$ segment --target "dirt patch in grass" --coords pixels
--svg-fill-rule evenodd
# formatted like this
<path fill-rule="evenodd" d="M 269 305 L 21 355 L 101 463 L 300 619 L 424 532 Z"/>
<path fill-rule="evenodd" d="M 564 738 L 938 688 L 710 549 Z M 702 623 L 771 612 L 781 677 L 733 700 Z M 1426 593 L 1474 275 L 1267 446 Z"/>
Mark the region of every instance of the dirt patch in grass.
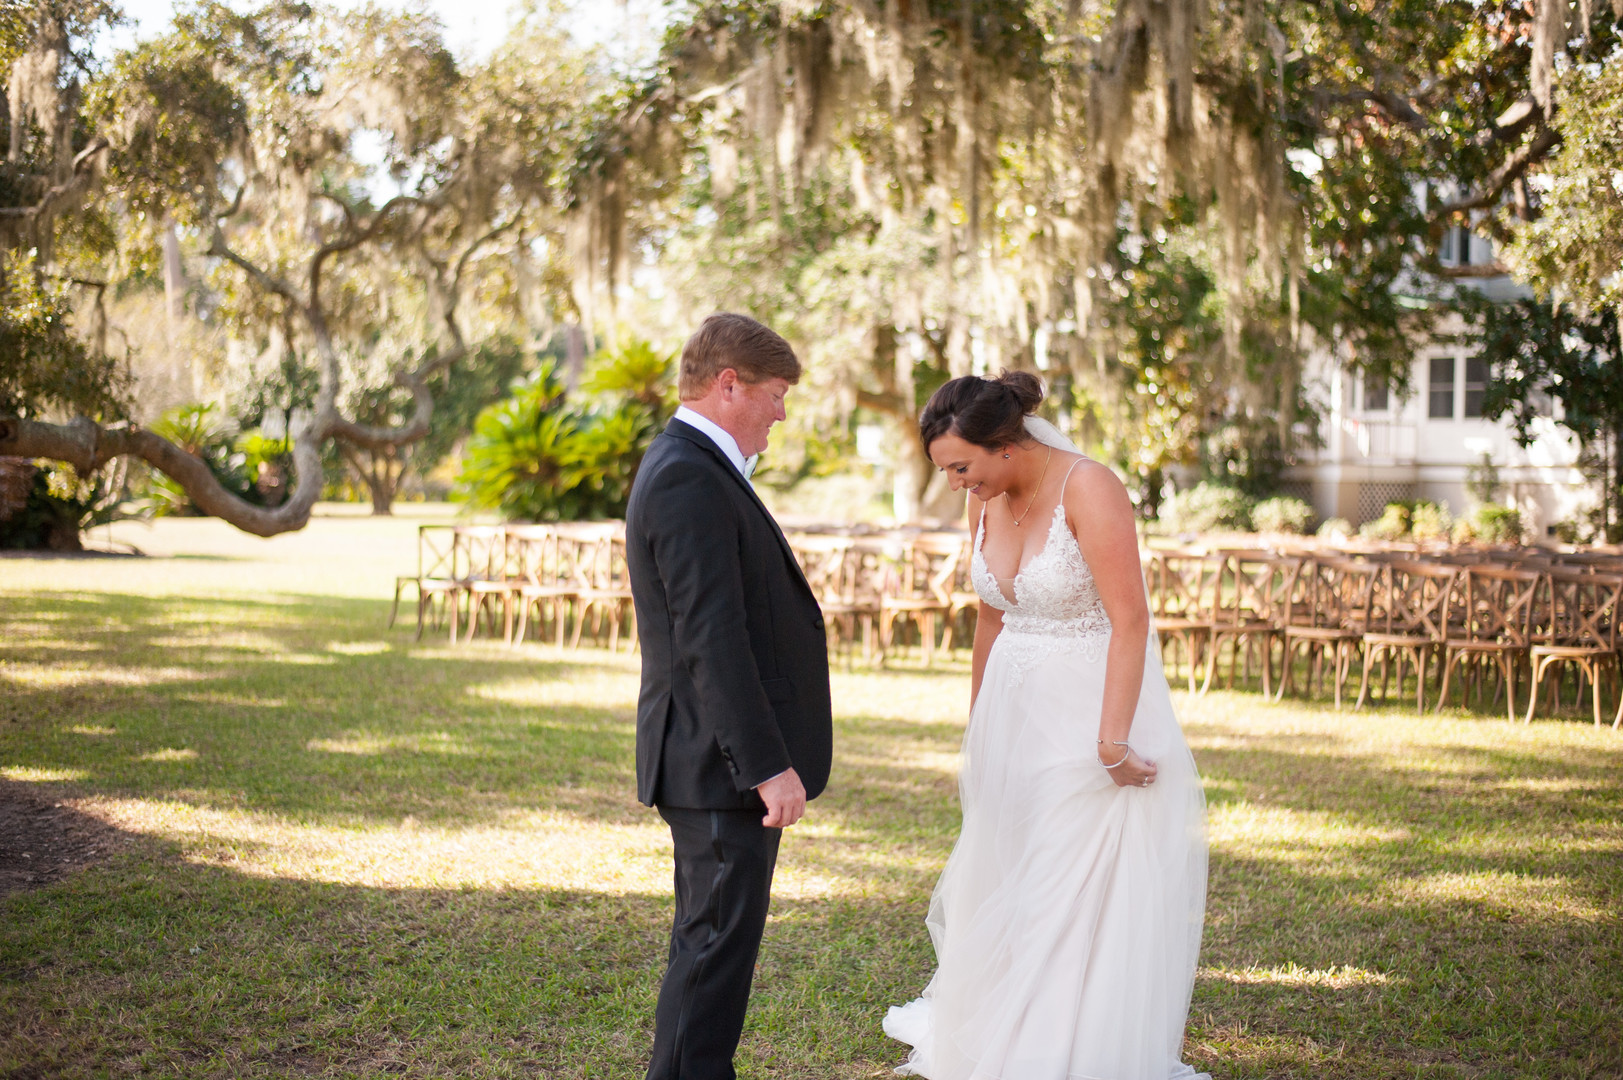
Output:
<path fill-rule="evenodd" d="M 109 855 L 123 836 L 113 827 L 37 789 L 38 785 L 0 780 L 0 897 L 47 885 Z"/>

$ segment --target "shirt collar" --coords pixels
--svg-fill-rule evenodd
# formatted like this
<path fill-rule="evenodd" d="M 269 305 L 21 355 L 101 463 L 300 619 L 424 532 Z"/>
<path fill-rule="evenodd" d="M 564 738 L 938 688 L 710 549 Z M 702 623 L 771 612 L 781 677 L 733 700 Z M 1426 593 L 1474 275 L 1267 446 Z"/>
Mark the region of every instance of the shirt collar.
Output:
<path fill-rule="evenodd" d="M 684 405 L 679 407 L 673 417 L 697 429 L 709 438 L 743 476 L 747 479 L 751 471 L 733 436 L 710 419 Z"/>

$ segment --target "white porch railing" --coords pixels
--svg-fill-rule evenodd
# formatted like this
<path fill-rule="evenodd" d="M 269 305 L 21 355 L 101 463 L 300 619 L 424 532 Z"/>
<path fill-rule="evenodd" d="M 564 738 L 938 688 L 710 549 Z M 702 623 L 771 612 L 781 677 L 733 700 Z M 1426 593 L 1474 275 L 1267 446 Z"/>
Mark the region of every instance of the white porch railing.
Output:
<path fill-rule="evenodd" d="M 1374 463 L 1411 464 L 1417 459 L 1417 433 L 1414 425 L 1356 418 L 1342 418 L 1342 460 L 1368 461 Z"/>

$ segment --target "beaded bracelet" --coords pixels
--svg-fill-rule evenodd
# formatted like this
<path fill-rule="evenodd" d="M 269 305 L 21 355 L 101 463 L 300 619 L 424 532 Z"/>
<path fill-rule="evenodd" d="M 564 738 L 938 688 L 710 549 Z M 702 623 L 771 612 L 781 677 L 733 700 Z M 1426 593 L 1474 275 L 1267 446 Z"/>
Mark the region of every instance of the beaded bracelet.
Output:
<path fill-rule="evenodd" d="M 1096 758 L 1102 766 L 1108 770 L 1118 767 L 1124 763 L 1131 754 L 1131 748 L 1128 742 L 1112 740 L 1113 744 L 1121 746 L 1128 747 L 1122 758 L 1113 764 L 1105 764 L 1096 749 Z M 1104 744 L 1104 739 L 1099 739 L 1095 742 L 1100 745 Z"/>

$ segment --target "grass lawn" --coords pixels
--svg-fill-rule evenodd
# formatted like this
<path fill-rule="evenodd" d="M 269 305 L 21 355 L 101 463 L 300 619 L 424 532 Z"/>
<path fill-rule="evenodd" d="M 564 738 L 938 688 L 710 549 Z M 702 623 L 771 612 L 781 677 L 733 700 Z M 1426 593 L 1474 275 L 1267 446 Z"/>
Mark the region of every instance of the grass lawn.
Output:
<path fill-rule="evenodd" d="M 415 519 L 374 520 L 330 509 L 303 533 L 262 542 L 208 520 L 119 527 L 149 558 L 0 559 L 0 804 L 11 807 L 0 841 L 0 880 L 22 885 L 0 899 L 0 1078 L 332 1076 L 640 1078 L 670 912 L 668 834 L 632 794 L 636 657 L 484 642 L 453 648 L 384 627 L 393 575 L 413 568 Z M 1204 699 L 1175 695 L 1207 784 L 1213 857 L 1208 922 L 1185 1057 L 1218 1078 L 1623 1077 L 1623 736 L 1571 719 L 1511 725 L 1495 714 L 1418 717 L 1401 705 L 1361 712 L 1216 690 Z M 884 1007 L 914 997 L 932 969 L 924 907 L 957 830 L 955 766 L 968 688 L 964 669 L 836 672 L 836 771 L 829 792 L 787 837 L 740 1066 L 746 1078 L 883 1077 L 902 1055 L 878 1030 Z M 84 866 L 63 874 L 17 830 L 31 821 L 84 855 Z"/>

